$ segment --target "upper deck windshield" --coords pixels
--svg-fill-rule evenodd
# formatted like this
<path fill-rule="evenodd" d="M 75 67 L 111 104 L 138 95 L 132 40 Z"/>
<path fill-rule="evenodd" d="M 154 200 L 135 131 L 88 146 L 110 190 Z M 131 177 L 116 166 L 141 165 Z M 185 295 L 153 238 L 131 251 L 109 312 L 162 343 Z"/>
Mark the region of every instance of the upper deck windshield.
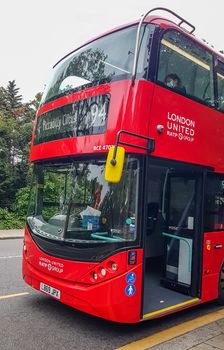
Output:
<path fill-rule="evenodd" d="M 134 55 L 135 44 L 137 29 L 137 24 L 130 27 L 114 32 L 98 39 L 82 47 L 57 64 L 53 72 L 52 78 L 46 88 L 42 99 L 42 103 L 52 100 L 58 97 L 72 92 L 85 86 L 97 85 L 119 79 L 127 79 L 131 77 Z M 147 68 L 147 54 L 150 29 L 155 26 L 150 25 L 143 25 L 141 30 L 140 51 L 137 74 L 145 75 Z"/>
<path fill-rule="evenodd" d="M 137 236 L 136 230 L 137 210 L 137 193 L 139 170 L 139 163 L 137 159 L 131 156 L 128 156 L 125 163 L 125 167 L 120 184 L 110 184 L 104 181 L 105 160 L 101 160 L 75 161 L 69 164 L 60 164 L 38 165 L 35 169 L 35 173 L 36 177 L 32 192 L 32 201 L 28 218 L 28 223 L 33 233 L 46 238 L 68 242 L 79 245 L 86 244 L 90 245 L 97 244 L 122 243 L 135 241 Z"/>

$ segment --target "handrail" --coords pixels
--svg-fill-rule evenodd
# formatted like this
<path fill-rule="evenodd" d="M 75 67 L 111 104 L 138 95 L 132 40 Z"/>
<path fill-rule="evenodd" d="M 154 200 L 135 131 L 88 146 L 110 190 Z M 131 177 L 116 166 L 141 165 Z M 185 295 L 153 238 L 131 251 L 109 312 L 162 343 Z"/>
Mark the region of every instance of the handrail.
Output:
<path fill-rule="evenodd" d="M 142 24 L 145 18 L 151 13 L 158 10 L 160 11 L 164 11 L 170 13 L 175 17 L 179 19 L 181 21 L 180 22 L 176 24 L 181 27 L 182 24 L 184 23 L 193 29 L 192 30 L 188 32 L 191 34 L 195 31 L 195 26 L 193 25 L 189 22 L 173 11 L 163 7 L 158 7 L 150 10 L 144 14 L 142 16 L 139 22 L 137 31 L 135 47 L 134 59 L 133 64 L 132 79 L 132 83 L 134 86 L 134 82 L 136 77 L 138 58 L 139 54 L 139 49 L 140 33 Z"/>
<path fill-rule="evenodd" d="M 91 237 L 94 238 L 106 241 L 113 242 L 122 242 L 126 240 L 120 237 L 114 236 L 110 237 L 106 236 L 103 236 L 101 232 L 95 232 L 97 233 L 93 233 L 92 232 Z"/>
<path fill-rule="evenodd" d="M 189 249 L 189 272 L 191 272 L 192 258 L 191 246 L 190 245 L 187 239 L 183 237 L 174 235 L 172 234 L 170 234 L 162 232 L 162 235 L 172 238 L 179 240 L 180 240 L 184 241 L 187 245 Z"/>
<path fill-rule="evenodd" d="M 154 151 L 155 147 L 155 140 L 152 138 L 124 130 L 119 130 L 116 136 L 116 140 L 114 148 L 113 157 L 111 161 L 111 164 L 114 165 L 116 164 L 116 156 L 117 152 L 118 144 L 129 146 L 140 149 L 146 150 L 151 153 L 152 152 Z M 146 147 L 133 144 L 125 142 L 119 140 L 122 133 L 128 135 L 140 138 L 146 140 L 147 140 L 147 145 Z"/>

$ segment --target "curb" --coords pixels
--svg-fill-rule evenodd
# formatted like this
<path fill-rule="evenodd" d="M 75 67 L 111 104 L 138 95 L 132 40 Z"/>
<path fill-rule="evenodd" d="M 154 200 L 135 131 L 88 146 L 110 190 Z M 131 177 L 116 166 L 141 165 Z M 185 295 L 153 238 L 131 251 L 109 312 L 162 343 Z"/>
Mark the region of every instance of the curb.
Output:
<path fill-rule="evenodd" d="M 22 239 L 25 237 L 23 236 L 0 236 L 0 240 L 15 239 Z"/>
<path fill-rule="evenodd" d="M 158 332 L 142 339 L 134 341 L 130 343 L 115 349 L 116 350 L 147 350 L 158 346 L 169 349 L 177 349 L 177 347 L 166 345 L 166 343 L 174 340 L 175 339 L 188 333 L 191 336 L 198 329 L 202 329 L 211 324 L 224 318 L 224 309 L 220 308 L 219 310 L 197 317 L 193 319 L 171 327 Z M 197 344 L 190 347 L 181 347 L 181 343 L 177 341 L 178 349 L 193 349 Z M 200 343 L 203 344 L 203 342 Z"/>

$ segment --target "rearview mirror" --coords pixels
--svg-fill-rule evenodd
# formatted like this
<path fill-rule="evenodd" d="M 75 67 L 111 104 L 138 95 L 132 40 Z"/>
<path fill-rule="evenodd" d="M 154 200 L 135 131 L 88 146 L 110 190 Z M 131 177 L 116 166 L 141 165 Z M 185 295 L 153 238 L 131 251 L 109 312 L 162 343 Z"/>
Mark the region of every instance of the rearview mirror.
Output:
<path fill-rule="evenodd" d="M 122 147 L 118 146 L 114 146 L 112 147 L 111 147 L 108 153 L 106 164 L 105 173 L 104 177 L 107 182 L 115 183 L 119 183 L 121 178 L 123 169 L 125 154 L 125 149 Z"/>

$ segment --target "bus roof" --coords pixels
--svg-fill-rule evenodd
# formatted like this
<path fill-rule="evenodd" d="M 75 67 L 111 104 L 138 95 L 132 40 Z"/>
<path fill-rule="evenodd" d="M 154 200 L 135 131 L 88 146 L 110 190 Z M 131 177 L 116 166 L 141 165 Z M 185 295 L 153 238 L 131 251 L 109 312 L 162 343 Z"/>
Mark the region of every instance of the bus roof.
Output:
<path fill-rule="evenodd" d="M 224 61 L 224 56 L 219 52 L 214 49 L 201 40 L 196 37 L 183 27 L 171 20 L 158 15 L 151 15 L 146 17 L 143 23 L 151 23 L 159 26 L 164 29 L 173 28 L 178 30 L 190 37 L 192 40 L 196 42 L 207 50 L 209 50 L 212 54 L 216 56 L 222 61 Z M 54 67 L 62 61 L 71 54 L 86 45 L 90 43 L 111 33 L 115 32 L 119 30 L 139 23 L 141 19 L 138 19 L 119 26 L 107 31 L 92 38 L 80 46 L 76 48 L 67 54 L 56 63 L 53 67 Z"/>
<path fill-rule="evenodd" d="M 198 38 L 193 34 L 192 34 L 187 30 L 174 22 L 171 20 L 167 19 L 163 17 L 155 16 L 148 16 L 144 22 L 148 23 L 152 23 L 157 25 L 165 29 L 172 28 L 176 29 L 180 31 L 190 37 L 191 39 L 199 44 L 211 52 L 222 60 L 224 61 L 224 57 L 221 53 L 217 51 L 213 48 L 208 45 L 202 40 Z"/>

